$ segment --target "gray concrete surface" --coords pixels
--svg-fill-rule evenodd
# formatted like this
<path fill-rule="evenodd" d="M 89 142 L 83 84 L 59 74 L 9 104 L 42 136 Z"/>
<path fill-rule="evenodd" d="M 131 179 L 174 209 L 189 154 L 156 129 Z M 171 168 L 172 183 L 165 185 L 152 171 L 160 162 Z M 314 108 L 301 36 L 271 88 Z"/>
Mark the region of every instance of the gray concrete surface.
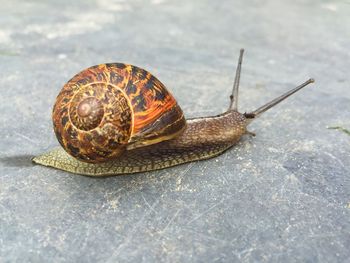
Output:
<path fill-rule="evenodd" d="M 143 1 L 100 0 L 94 1 L 36 1 L 0 0 L 0 9 L 0 262 L 288 262 L 350 262 L 350 136 L 344 132 L 328 129 L 330 125 L 350 129 L 350 93 L 349 89 L 350 43 L 350 1 L 242 1 L 184 1 L 157 0 Z M 188 117 L 216 114 L 226 109 L 238 53 L 241 46 L 246 49 L 241 82 L 240 108 L 243 112 L 251 110 L 308 78 L 313 76 L 318 82 L 264 115 L 249 128 L 258 134 L 255 138 L 246 137 L 236 147 L 217 158 L 150 173 L 100 179 L 78 176 L 30 164 L 30 157 L 58 145 L 53 133 L 50 116 L 54 100 L 62 85 L 77 72 L 91 65 L 107 62 L 128 62 L 148 69 L 171 89 Z"/>

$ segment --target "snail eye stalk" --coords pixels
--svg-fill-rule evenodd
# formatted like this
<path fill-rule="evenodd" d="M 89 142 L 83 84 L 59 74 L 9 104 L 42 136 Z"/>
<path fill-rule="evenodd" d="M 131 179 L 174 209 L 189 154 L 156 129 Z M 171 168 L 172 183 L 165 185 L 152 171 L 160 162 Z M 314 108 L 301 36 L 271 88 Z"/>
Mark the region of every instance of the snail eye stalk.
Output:
<path fill-rule="evenodd" d="M 290 90 L 278 97 L 269 102 L 255 110 L 251 112 L 243 114 L 248 118 L 255 118 L 259 116 L 266 111 L 275 106 L 293 94 L 310 84 L 315 82 L 314 79 L 310 79 L 306 81 L 293 89 Z"/>
<path fill-rule="evenodd" d="M 228 111 L 229 110 L 233 110 L 237 111 L 238 109 L 238 96 L 240 79 L 242 62 L 243 58 L 244 49 L 241 49 L 237 67 L 236 72 L 235 78 L 233 86 L 232 94 L 230 96 L 230 103 Z"/>

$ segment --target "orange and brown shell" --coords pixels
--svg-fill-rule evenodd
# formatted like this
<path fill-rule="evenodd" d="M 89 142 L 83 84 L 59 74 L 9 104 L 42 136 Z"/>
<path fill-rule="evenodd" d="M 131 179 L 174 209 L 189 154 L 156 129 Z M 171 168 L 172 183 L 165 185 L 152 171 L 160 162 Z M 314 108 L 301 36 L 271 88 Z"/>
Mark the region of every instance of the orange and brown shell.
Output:
<path fill-rule="evenodd" d="M 76 75 L 64 85 L 56 100 L 53 110 L 53 120 L 54 130 L 59 142 L 68 153 L 80 160 L 88 162 L 103 162 L 117 157 L 126 150 L 156 143 L 174 138 L 184 130 L 186 123 L 183 113 L 174 98 L 160 81 L 146 70 L 130 65 L 118 63 L 111 63 L 94 66 L 84 70 Z"/>

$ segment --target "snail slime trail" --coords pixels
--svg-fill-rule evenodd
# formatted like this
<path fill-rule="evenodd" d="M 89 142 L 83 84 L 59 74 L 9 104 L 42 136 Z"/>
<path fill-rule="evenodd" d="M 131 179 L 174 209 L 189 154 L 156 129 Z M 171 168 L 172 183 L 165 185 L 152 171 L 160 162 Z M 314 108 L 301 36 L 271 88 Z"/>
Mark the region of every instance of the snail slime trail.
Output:
<path fill-rule="evenodd" d="M 55 102 L 52 115 L 53 125 L 56 136 L 61 146 L 48 152 L 33 158 L 33 162 L 39 164 L 78 174 L 92 176 L 108 176 L 157 170 L 193 161 L 208 159 L 219 155 L 236 144 L 244 134 L 252 134 L 247 130 L 247 126 L 263 113 L 314 81 L 310 79 L 253 111 L 243 114 L 238 111 L 238 100 L 240 76 L 244 50 L 241 49 L 228 109 L 224 113 L 214 116 L 185 119 L 183 112 L 172 95 L 162 83 L 153 75 L 147 71 L 136 66 L 119 63 L 101 64 L 84 70 L 76 75 L 64 85 Z"/>

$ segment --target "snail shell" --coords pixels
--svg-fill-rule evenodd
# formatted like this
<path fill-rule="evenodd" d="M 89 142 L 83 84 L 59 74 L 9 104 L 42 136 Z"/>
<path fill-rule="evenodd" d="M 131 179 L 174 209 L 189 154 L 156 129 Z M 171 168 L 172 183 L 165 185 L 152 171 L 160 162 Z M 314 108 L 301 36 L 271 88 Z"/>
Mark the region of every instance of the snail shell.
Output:
<path fill-rule="evenodd" d="M 76 75 L 64 85 L 55 102 L 52 118 L 55 134 L 62 147 L 71 155 L 80 160 L 87 162 L 103 162 L 120 156 L 124 151 L 152 144 L 171 139 L 180 134 L 187 127 L 183 112 L 172 95 L 158 79 L 145 70 L 135 66 L 118 63 L 95 65 L 86 69 Z"/>

